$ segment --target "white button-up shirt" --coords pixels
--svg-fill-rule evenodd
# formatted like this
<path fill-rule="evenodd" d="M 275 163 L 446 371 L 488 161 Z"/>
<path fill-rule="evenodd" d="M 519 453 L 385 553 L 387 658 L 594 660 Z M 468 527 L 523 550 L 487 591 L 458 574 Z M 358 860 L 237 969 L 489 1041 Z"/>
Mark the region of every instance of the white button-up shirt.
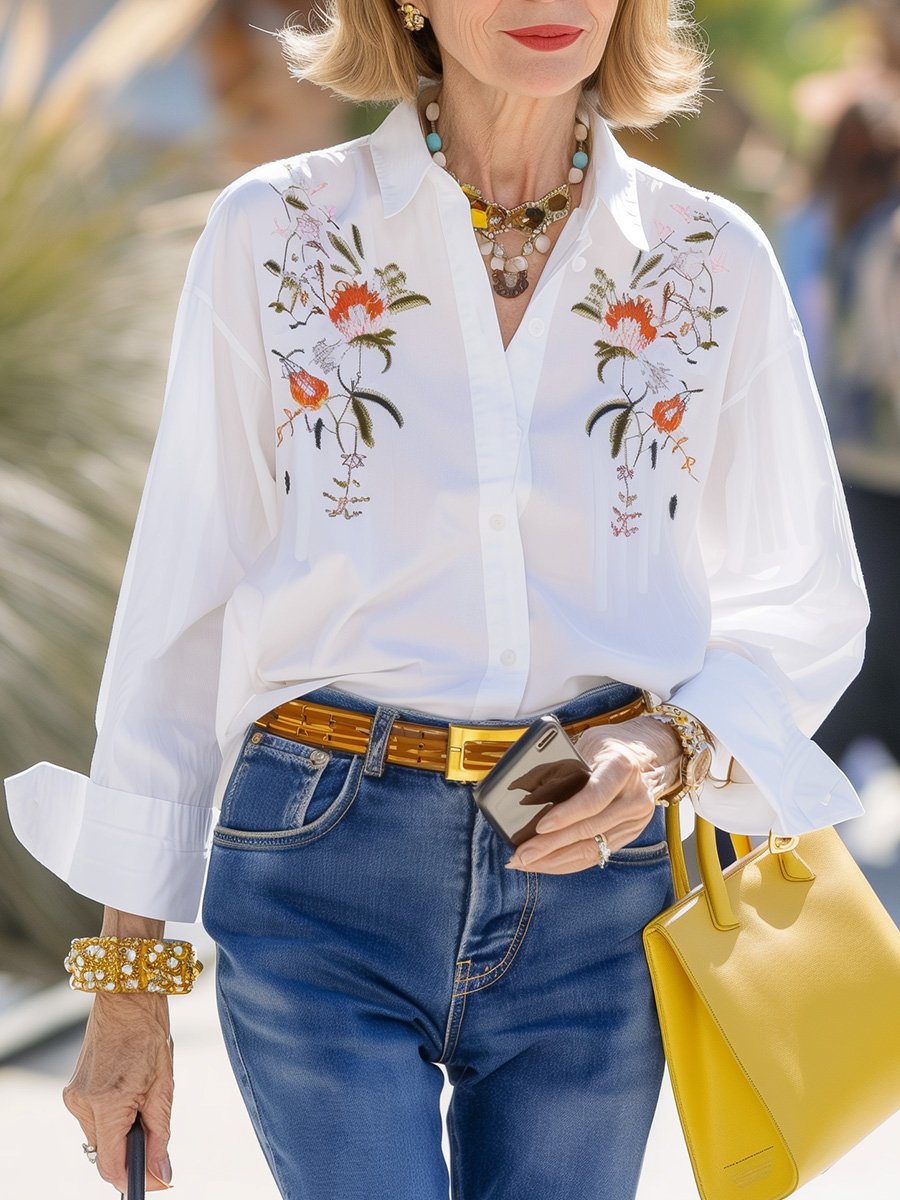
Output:
<path fill-rule="evenodd" d="M 592 117 L 593 152 L 581 204 L 569 216 L 506 350 L 465 195 L 447 171 L 431 161 L 413 103 L 400 103 L 371 136 L 253 168 L 218 194 L 191 258 L 176 321 L 161 422 L 127 559 L 96 711 L 98 734 L 89 777 L 44 761 L 4 781 L 14 830 L 32 853 L 77 890 L 121 910 L 185 921 L 198 915 L 212 823 L 249 723 L 281 702 L 325 684 L 457 720 L 525 718 L 612 677 L 642 687 L 696 714 L 716 735 L 719 777 L 735 757 L 739 782 L 704 786 L 695 810 L 730 832 L 797 834 L 859 815 L 862 806 L 846 778 L 809 738 L 860 667 L 868 609 L 843 498 L 801 328 L 768 238 L 744 210 L 627 156 L 600 117 Z"/>

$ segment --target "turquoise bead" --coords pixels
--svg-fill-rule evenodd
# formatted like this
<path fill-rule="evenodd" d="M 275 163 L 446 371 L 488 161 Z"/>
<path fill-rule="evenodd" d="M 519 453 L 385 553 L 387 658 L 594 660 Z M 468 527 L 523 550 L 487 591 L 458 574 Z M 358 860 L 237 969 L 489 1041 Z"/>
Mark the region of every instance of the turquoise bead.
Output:
<path fill-rule="evenodd" d="M 589 158 L 587 153 L 583 151 L 577 151 L 573 154 L 572 163 L 573 166 L 582 170 L 588 166 Z"/>
<path fill-rule="evenodd" d="M 437 132 L 429 132 L 426 136 L 426 143 L 429 149 L 433 154 L 442 148 L 442 140 L 440 136 Z"/>

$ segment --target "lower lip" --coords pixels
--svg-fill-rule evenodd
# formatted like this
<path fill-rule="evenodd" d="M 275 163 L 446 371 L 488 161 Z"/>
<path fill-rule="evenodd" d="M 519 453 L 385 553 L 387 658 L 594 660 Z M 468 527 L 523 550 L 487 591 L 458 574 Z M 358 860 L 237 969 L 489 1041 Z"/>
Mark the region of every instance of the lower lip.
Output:
<path fill-rule="evenodd" d="M 574 43 L 583 31 L 577 30 L 570 33 L 552 36 L 534 36 L 512 33 L 507 34 L 521 44 L 533 49 L 541 51 L 551 51 L 565 48 Z"/>

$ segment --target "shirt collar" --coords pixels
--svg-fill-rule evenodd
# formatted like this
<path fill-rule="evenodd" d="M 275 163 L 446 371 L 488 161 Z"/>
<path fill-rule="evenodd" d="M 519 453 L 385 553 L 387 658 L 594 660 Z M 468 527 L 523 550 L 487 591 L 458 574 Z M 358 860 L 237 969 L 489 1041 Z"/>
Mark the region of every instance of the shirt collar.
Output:
<path fill-rule="evenodd" d="M 402 101 L 393 108 L 370 137 L 369 144 L 380 189 L 385 217 L 390 218 L 403 210 L 412 199 L 428 170 L 442 170 L 433 163 L 422 133 L 416 105 L 413 101 Z M 633 160 L 618 143 L 605 120 L 592 111 L 589 118 L 592 132 L 593 154 L 586 174 L 581 205 L 584 223 L 589 220 L 599 201 L 604 204 L 624 236 L 631 244 L 642 250 L 649 250 L 649 243 L 641 218 Z"/>

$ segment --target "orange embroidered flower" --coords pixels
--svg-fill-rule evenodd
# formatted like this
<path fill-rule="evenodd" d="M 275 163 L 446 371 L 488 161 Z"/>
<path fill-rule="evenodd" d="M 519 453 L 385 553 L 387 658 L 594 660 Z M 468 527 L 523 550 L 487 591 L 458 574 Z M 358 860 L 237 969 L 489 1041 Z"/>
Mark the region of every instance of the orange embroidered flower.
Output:
<path fill-rule="evenodd" d="M 327 311 L 332 322 L 341 334 L 348 342 L 360 335 L 377 332 L 382 328 L 385 304 L 378 292 L 370 290 L 367 283 L 354 283 L 346 280 L 338 283 L 331 294 L 332 304 Z"/>
<path fill-rule="evenodd" d="M 319 409 L 328 397 L 329 392 L 328 383 L 312 375 L 303 368 L 296 368 L 288 372 L 291 395 L 295 402 L 303 408 L 312 409 Z"/>
<path fill-rule="evenodd" d="M 604 318 L 612 331 L 610 339 L 613 344 L 627 349 L 635 357 L 657 337 L 657 328 L 652 322 L 652 305 L 648 298 L 640 296 L 636 300 L 630 299 L 609 305 Z"/>
<path fill-rule="evenodd" d="M 661 433 L 670 433 L 677 429 L 680 424 L 686 409 L 686 403 L 678 394 L 667 400 L 658 402 L 653 408 L 651 414 L 653 423 Z"/>

